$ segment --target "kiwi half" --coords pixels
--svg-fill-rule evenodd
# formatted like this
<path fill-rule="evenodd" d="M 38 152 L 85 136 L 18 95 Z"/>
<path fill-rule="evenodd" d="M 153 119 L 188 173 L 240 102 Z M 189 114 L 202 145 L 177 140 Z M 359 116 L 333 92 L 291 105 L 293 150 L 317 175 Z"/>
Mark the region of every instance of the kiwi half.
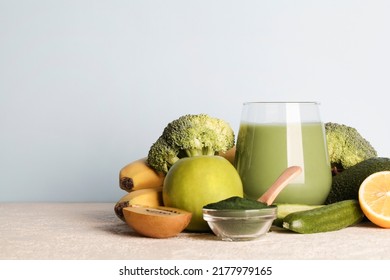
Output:
<path fill-rule="evenodd" d="M 126 223 L 138 233 L 144 236 L 155 238 L 166 238 L 175 236 L 184 230 L 191 221 L 192 213 L 176 208 L 160 206 L 158 207 L 149 207 L 133 205 L 132 207 L 123 208 L 123 212 Z"/>

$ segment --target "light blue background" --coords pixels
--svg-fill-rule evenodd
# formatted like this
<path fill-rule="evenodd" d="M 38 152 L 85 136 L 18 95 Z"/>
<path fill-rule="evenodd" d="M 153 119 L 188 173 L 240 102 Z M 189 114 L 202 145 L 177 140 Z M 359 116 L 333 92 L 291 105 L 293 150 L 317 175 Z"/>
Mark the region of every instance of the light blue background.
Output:
<path fill-rule="evenodd" d="M 237 133 L 243 101 L 320 101 L 323 120 L 343 123 L 357 128 L 376 148 L 381 156 L 390 156 L 389 96 L 390 88 L 390 1 L 284 1 L 278 0 L 260 1 L 196 1 L 172 0 L 54 1 L 0 0 L 0 201 L 115 201 L 125 193 L 118 187 L 118 171 L 128 162 L 144 156 L 169 121 L 188 113 L 205 113 L 228 120 Z"/>

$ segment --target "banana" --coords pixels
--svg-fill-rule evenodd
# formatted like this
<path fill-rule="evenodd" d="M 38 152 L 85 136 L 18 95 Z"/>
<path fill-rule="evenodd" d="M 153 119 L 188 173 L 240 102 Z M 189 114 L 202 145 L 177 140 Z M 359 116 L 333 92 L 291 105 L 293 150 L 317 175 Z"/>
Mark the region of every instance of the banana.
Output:
<path fill-rule="evenodd" d="M 158 173 L 153 169 L 147 165 L 146 161 L 146 157 L 145 157 L 129 163 L 120 170 L 119 175 L 119 182 L 120 188 L 128 192 L 142 189 L 149 188 L 159 187 L 163 185 L 165 175 Z"/>
<path fill-rule="evenodd" d="M 152 207 L 163 206 L 162 191 L 162 187 L 155 187 L 153 188 L 149 188 L 137 190 L 128 193 L 121 197 L 119 201 L 115 204 L 114 211 L 117 216 L 123 221 L 125 221 L 124 216 L 122 211 L 124 207 L 128 207 L 134 205 L 139 205 Z"/>

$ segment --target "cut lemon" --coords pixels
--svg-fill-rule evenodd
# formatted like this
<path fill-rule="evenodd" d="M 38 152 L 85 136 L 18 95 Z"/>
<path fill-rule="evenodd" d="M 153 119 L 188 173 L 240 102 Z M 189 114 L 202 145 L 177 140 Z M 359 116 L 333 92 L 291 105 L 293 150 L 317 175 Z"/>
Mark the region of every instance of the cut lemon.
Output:
<path fill-rule="evenodd" d="M 362 183 L 359 189 L 359 200 L 360 206 L 363 212 L 368 219 L 373 223 L 381 227 L 386 228 L 390 228 L 390 171 L 381 171 L 372 174 L 365 179 Z"/>

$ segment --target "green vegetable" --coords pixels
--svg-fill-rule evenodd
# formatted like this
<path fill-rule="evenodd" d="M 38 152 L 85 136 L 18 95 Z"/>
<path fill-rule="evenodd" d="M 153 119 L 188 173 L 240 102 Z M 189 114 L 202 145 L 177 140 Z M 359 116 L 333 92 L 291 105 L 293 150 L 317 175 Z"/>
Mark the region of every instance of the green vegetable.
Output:
<path fill-rule="evenodd" d="M 287 229 L 295 232 L 307 234 L 312 233 L 316 233 L 340 230 L 341 229 L 357 224 L 364 218 L 364 215 L 357 200 L 345 200 L 318 208 L 310 210 L 301 211 L 289 214 L 283 220 L 283 227 Z"/>
<path fill-rule="evenodd" d="M 147 164 L 155 170 L 166 174 L 171 166 L 179 159 L 185 157 L 189 157 L 201 155 L 216 155 L 220 152 L 225 152 L 234 146 L 235 142 L 235 137 L 234 132 L 228 123 L 220 119 L 212 117 L 206 114 L 189 115 L 189 114 L 172 121 L 165 127 L 162 134 L 150 148 L 147 158 Z"/>
<path fill-rule="evenodd" d="M 326 137 L 330 163 L 333 170 L 344 170 L 364 160 L 377 156 L 377 152 L 373 147 L 355 128 L 341 124 L 329 122 L 325 124 Z"/>
<path fill-rule="evenodd" d="M 255 200 L 234 196 L 229 198 L 222 200 L 218 202 L 208 204 L 203 207 L 203 208 L 210 209 L 223 210 L 221 209 L 232 210 L 243 210 L 256 209 L 260 209 L 270 207 L 276 207 L 274 206 L 269 206 L 266 204 Z"/>
<path fill-rule="evenodd" d="M 273 225 L 280 227 L 284 226 L 283 225 L 283 219 L 289 214 L 300 211 L 309 210 L 321 207 L 324 205 L 314 205 L 298 204 L 280 203 L 274 205 L 278 206 L 277 207 L 277 216 L 275 220 L 273 221 Z"/>
<path fill-rule="evenodd" d="M 333 203 L 344 200 L 353 199 L 358 199 L 358 193 L 361 183 L 370 175 L 376 172 L 390 170 L 390 158 L 379 157 L 375 157 L 363 161 L 351 167 L 336 175 L 332 179 L 332 183 L 330 192 L 325 202 L 325 204 Z"/>

